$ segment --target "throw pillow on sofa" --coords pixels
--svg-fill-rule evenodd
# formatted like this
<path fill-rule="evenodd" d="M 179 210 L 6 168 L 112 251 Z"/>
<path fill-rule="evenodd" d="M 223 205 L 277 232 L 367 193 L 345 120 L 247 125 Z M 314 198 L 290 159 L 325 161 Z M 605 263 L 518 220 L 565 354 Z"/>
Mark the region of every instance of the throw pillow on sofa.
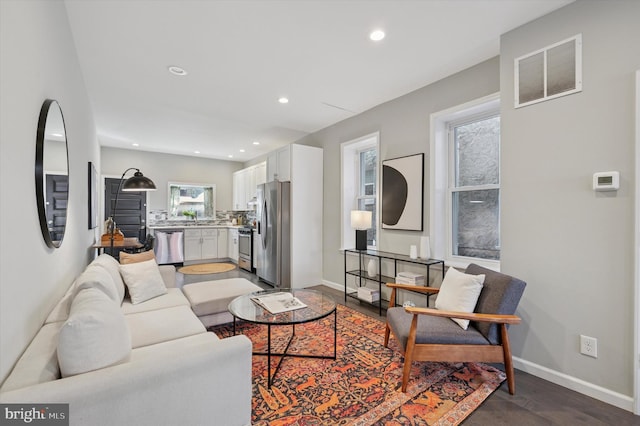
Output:
<path fill-rule="evenodd" d="M 484 283 L 485 275 L 472 275 L 461 272 L 450 266 L 442 283 L 435 302 L 436 309 L 451 311 L 470 313 L 474 311 L 478 299 Z M 451 319 L 466 331 L 469 324 L 469 320 L 453 318 Z"/>
<path fill-rule="evenodd" d="M 144 252 L 138 253 L 133 253 L 120 252 L 119 256 L 120 264 L 126 264 L 137 263 L 146 261 L 151 260 L 155 260 L 155 256 L 153 251 L 149 250 Z"/>
<path fill-rule="evenodd" d="M 142 262 L 120 265 L 121 274 L 128 289 L 130 296 L 132 305 L 144 302 L 151 299 L 167 293 L 165 284 L 155 259 Z"/>
<path fill-rule="evenodd" d="M 57 355 L 62 377 L 66 377 L 99 369 L 127 361 L 131 353 L 131 335 L 124 314 L 118 305 L 103 292 L 96 288 L 87 288 L 78 292 L 71 305 L 69 317 L 60 330 L 58 337 Z"/>

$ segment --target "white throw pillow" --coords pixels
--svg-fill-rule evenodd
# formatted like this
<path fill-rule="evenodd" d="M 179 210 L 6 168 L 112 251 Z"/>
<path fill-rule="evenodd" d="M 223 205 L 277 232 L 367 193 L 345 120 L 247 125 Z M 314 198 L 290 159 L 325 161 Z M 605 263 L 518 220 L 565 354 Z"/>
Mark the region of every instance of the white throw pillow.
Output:
<path fill-rule="evenodd" d="M 167 293 L 167 290 L 158 267 L 156 261 L 152 259 L 147 261 L 122 265 L 120 265 L 120 270 L 125 283 L 129 291 L 131 302 L 134 305 Z"/>
<path fill-rule="evenodd" d="M 118 305 L 103 292 L 96 288 L 87 288 L 80 291 L 74 299 L 71 305 L 69 317 L 60 330 L 58 337 L 57 354 L 62 378 L 95 370 L 124 362 L 129 358 L 132 348 L 130 331 L 122 311 Z"/>
<path fill-rule="evenodd" d="M 436 298 L 435 305 L 436 309 L 469 313 L 473 312 L 482 289 L 485 277 L 485 274 L 475 275 L 465 274 L 450 266 L 446 274 Z M 466 331 L 469 324 L 469 320 L 453 318 L 451 319 Z"/>

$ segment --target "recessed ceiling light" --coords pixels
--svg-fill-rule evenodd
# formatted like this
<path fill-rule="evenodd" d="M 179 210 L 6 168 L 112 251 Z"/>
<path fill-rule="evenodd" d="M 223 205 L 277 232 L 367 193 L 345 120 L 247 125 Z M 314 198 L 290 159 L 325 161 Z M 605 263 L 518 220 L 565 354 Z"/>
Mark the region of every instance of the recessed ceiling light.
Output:
<path fill-rule="evenodd" d="M 259 141 L 255 141 L 254 140 L 253 145 L 258 145 L 261 143 Z"/>
<path fill-rule="evenodd" d="M 240 149 L 239 152 L 244 153 L 245 151 L 245 149 Z"/>
<path fill-rule="evenodd" d="M 369 38 L 373 41 L 381 41 L 383 38 L 384 40 L 385 35 L 384 31 L 380 30 L 375 30 L 370 33 Z"/>
<path fill-rule="evenodd" d="M 187 75 L 187 71 L 180 67 L 176 66 L 169 66 L 168 69 L 171 74 L 178 76 L 183 76 Z"/>
<path fill-rule="evenodd" d="M 283 104 L 287 104 L 289 101 L 289 99 L 285 97 L 280 97 L 278 100 L 279 103 Z"/>
<path fill-rule="evenodd" d="M 229 153 L 228 158 L 233 158 L 233 156 L 234 155 L 230 154 Z"/>
<path fill-rule="evenodd" d="M 200 154 L 200 151 L 197 150 L 193 152 L 196 154 Z"/>
<path fill-rule="evenodd" d="M 137 147 L 140 145 L 137 143 L 132 143 L 132 146 Z"/>

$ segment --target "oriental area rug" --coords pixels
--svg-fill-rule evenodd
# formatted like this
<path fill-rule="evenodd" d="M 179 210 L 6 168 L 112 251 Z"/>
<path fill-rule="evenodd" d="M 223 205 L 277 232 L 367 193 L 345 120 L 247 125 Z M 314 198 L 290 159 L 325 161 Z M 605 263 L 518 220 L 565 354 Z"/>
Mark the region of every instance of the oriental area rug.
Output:
<path fill-rule="evenodd" d="M 337 360 L 306 358 L 285 358 L 270 389 L 267 382 L 267 356 L 253 355 L 253 373 L 252 426 L 386 425 L 457 425 L 473 412 L 506 378 L 503 372 L 483 363 L 451 363 L 417 362 L 413 364 L 407 393 L 402 393 L 399 388 L 401 382 L 403 359 L 392 337 L 389 348 L 383 347 L 385 323 L 338 304 L 337 345 Z M 296 333 L 288 353 L 310 353 L 322 355 L 333 353 L 333 314 L 323 320 L 296 326 Z M 252 339 L 254 352 L 266 351 L 267 327 L 238 321 L 237 332 Z M 272 327 L 272 350 L 281 352 L 290 335 L 291 326 Z M 233 334 L 233 324 L 227 324 L 209 328 L 223 339 Z M 272 373 L 280 358 L 272 357 Z"/>
<path fill-rule="evenodd" d="M 190 275 L 199 275 L 219 273 L 226 272 L 233 270 L 236 266 L 230 263 L 206 263 L 202 264 L 196 264 L 182 267 L 177 271 L 183 274 Z"/>

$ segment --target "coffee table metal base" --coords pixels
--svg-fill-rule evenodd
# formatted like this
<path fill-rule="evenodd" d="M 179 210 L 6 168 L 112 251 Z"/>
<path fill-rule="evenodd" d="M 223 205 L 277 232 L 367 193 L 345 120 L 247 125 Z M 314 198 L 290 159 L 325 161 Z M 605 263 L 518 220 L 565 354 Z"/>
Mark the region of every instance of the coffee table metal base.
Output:
<path fill-rule="evenodd" d="M 267 352 L 253 352 L 253 355 L 263 356 L 267 356 L 267 366 L 268 387 L 270 389 L 285 357 L 309 358 L 324 359 L 337 359 L 337 309 L 333 309 L 334 318 L 333 355 L 287 353 L 295 335 L 295 324 L 291 324 L 292 328 L 292 333 L 283 352 L 276 353 L 271 350 L 271 326 L 287 326 L 282 324 L 267 324 L 267 338 L 268 336 Z M 277 356 L 281 357 L 272 376 L 271 372 L 271 356 Z M 236 318 L 234 315 L 233 330 L 233 334 L 236 335 Z"/>

